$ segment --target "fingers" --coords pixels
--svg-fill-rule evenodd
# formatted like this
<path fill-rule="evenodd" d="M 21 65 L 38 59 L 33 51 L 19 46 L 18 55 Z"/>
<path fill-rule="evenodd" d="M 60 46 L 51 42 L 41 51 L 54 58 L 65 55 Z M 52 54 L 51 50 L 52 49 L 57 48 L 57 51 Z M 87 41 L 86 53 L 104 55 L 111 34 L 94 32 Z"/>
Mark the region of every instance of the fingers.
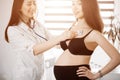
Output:
<path fill-rule="evenodd" d="M 80 66 L 76 72 L 78 73 L 75 73 L 79 76 L 77 77 L 86 77 L 92 80 L 94 79 L 94 75 L 87 67 L 83 66 L 81 68 Z"/>
<path fill-rule="evenodd" d="M 79 69 L 78 69 L 76 74 L 80 77 L 85 76 L 87 76 L 89 72 L 89 69 L 88 68 L 83 66 L 84 67 L 79 67 Z"/>
<path fill-rule="evenodd" d="M 82 71 L 90 70 L 88 68 L 83 66 L 84 67 L 79 67 L 79 70 L 78 68 L 77 72 Z"/>
<path fill-rule="evenodd" d="M 75 37 L 76 37 L 76 33 L 73 31 L 67 31 L 65 32 L 66 34 L 67 39 L 71 39 Z"/>
<path fill-rule="evenodd" d="M 75 38 L 77 35 L 78 34 L 74 31 L 70 31 L 71 34 L 71 38 Z"/>
<path fill-rule="evenodd" d="M 61 36 L 62 36 L 62 40 L 71 39 L 76 37 L 77 35 L 78 34 L 74 31 L 70 31 L 66 30 L 68 31 L 63 32 Z"/>

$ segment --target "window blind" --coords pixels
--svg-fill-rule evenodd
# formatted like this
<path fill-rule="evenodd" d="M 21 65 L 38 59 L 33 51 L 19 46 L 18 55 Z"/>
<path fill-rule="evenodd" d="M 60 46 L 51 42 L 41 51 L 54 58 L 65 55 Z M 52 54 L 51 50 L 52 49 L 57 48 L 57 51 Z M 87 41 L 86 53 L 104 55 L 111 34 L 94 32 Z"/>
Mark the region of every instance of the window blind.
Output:
<path fill-rule="evenodd" d="M 102 17 L 105 27 L 111 27 L 112 23 L 111 23 L 114 17 L 114 0 L 98 0 L 100 11 Z"/>
<path fill-rule="evenodd" d="M 45 26 L 54 33 L 54 32 L 58 33 L 64 30 L 70 28 L 72 24 L 74 20 L 75 22 L 75 18 L 72 11 L 72 0 L 45 0 L 44 9 L 45 7 L 44 11 L 45 9 L 44 13 L 45 11 Z M 112 25 L 111 22 L 114 16 L 114 0 L 98 0 L 99 7 L 100 9 L 100 13 L 102 17 L 105 27 L 106 28 L 111 26 Z"/>

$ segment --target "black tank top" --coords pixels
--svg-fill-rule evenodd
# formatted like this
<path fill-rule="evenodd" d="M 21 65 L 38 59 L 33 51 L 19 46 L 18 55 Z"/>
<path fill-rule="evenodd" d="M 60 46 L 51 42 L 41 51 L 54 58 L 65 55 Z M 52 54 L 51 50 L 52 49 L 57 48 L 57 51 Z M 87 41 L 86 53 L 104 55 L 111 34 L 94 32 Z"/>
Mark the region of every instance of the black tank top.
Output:
<path fill-rule="evenodd" d="M 63 41 L 60 42 L 60 45 L 63 50 L 69 49 L 68 50 L 72 53 L 70 54 L 79 55 L 90 55 L 94 52 L 92 50 L 88 50 L 85 45 L 84 40 L 87 35 L 89 35 L 90 32 L 92 32 L 92 30 L 88 32 L 84 37 L 80 38 L 67 39 L 67 40 Z M 70 40 L 72 40 L 68 43 L 70 44 L 67 46 L 66 41 L 67 41 Z"/>

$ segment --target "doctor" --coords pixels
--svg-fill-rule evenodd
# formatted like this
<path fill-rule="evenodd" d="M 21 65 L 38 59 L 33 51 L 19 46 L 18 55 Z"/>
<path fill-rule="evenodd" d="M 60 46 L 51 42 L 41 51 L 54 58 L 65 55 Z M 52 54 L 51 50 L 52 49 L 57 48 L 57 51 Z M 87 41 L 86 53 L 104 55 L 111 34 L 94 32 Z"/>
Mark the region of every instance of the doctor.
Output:
<path fill-rule="evenodd" d="M 44 72 L 44 61 L 43 52 L 53 47 L 61 41 L 68 39 L 70 39 L 74 37 L 75 36 L 74 32 L 68 31 L 66 31 L 59 36 L 56 37 L 51 39 L 48 32 L 43 25 L 36 20 L 34 19 L 34 15 L 36 11 L 36 1 L 34 0 L 14 0 L 12 9 L 11 16 L 9 23 L 7 26 L 5 33 L 5 38 L 8 43 L 13 47 L 13 49 L 16 53 L 17 58 L 14 69 L 13 73 L 12 80 L 42 80 L 42 79 Z"/>

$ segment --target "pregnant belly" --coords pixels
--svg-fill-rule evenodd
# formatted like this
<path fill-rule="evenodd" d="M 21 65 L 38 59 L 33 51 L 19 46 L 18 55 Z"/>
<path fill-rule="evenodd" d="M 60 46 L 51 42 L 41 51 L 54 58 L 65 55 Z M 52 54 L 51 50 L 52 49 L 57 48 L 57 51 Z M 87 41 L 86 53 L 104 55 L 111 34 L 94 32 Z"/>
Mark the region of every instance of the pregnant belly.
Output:
<path fill-rule="evenodd" d="M 58 59 L 55 64 L 56 65 L 78 65 L 85 64 L 89 64 L 90 58 L 90 56 L 82 55 L 75 55 L 71 54 L 67 49 Z"/>

